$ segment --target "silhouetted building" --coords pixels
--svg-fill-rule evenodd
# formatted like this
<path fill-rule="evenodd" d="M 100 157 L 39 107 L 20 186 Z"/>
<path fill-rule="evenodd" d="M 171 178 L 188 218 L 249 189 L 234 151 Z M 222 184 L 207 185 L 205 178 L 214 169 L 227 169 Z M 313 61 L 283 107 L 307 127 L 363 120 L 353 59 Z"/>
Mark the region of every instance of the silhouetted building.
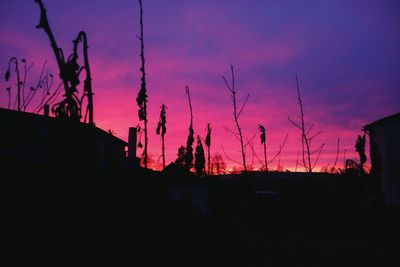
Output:
<path fill-rule="evenodd" d="M 98 170 L 112 170 L 116 168 L 134 168 L 138 166 L 138 161 L 136 157 L 136 144 L 129 146 L 129 157 L 127 157 L 128 143 L 116 137 L 111 133 L 90 125 L 66 119 L 50 117 L 4 109 L 0 109 L 0 119 L 2 123 L 2 137 L 0 140 L 0 158 L 1 162 L 9 162 L 17 164 L 21 166 L 40 166 L 46 168 L 53 168 L 62 167 L 60 170 L 77 166 L 89 169 L 94 168 Z M 135 130 L 130 130 L 130 140 L 136 142 Z"/>
<path fill-rule="evenodd" d="M 0 140 L 1 195 L 4 199 L 5 213 L 4 226 L 0 230 L 0 236 L 6 240 L 6 253 L 14 260 L 34 258 L 41 262 L 54 259 L 62 259 L 74 261 L 83 258 L 93 261 L 106 258 L 115 259 L 120 257 L 123 250 L 135 242 L 132 237 L 134 229 L 141 229 L 137 218 L 146 218 L 139 210 L 146 210 L 148 202 L 135 200 L 144 198 L 143 187 L 135 186 L 144 180 L 143 176 L 147 177 L 139 167 L 135 149 L 136 129 L 130 129 L 130 145 L 113 135 L 111 131 L 107 132 L 94 126 L 66 118 L 57 118 L 10 110 L 0 109 L 0 118 L 2 125 L 2 134 Z M 164 203 L 156 197 L 151 196 L 155 203 Z M 154 186 L 147 186 L 153 190 Z"/>
<path fill-rule="evenodd" d="M 370 141 L 371 173 L 372 179 L 377 179 L 375 185 L 383 196 L 386 203 L 392 205 L 400 205 L 400 113 L 392 115 L 370 123 L 362 128 L 369 133 Z"/>

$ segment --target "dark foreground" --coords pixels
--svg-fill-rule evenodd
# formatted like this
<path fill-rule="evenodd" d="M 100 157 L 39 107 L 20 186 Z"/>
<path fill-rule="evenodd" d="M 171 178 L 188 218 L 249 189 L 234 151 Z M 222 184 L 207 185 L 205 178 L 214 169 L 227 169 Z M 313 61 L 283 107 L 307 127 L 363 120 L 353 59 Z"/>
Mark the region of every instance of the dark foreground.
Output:
<path fill-rule="evenodd" d="M 378 203 L 366 203 L 362 183 L 357 179 L 343 187 L 326 190 L 312 182 L 292 184 L 288 182 L 275 184 L 265 182 L 263 189 L 274 189 L 274 193 L 260 191 L 260 182 L 254 182 L 251 178 L 241 177 L 233 179 L 212 177 L 199 179 L 181 174 L 144 172 L 100 171 L 93 173 L 42 169 L 36 166 L 20 168 L 9 164 L 3 165 L 6 175 L 0 180 L 6 220 L 2 220 L 1 240 L 6 240 L 5 250 L 11 262 L 18 263 L 27 261 L 49 264 L 56 266 L 67 263 L 78 265 L 105 263 L 116 264 L 121 263 L 137 266 L 360 266 L 398 266 L 400 246 L 400 222 L 397 210 Z M 196 203 L 207 202 L 204 210 L 199 209 Z M 197 201 L 192 199 L 197 193 Z"/>

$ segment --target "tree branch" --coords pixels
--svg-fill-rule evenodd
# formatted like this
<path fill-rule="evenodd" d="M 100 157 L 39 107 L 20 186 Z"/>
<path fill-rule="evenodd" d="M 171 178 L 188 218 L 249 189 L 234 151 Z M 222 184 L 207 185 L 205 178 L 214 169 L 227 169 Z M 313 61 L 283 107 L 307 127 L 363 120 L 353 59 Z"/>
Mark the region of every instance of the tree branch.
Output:
<path fill-rule="evenodd" d="M 341 138 L 338 138 L 337 145 L 337 151 L 335 161 L 333 167 L 334 169 L 336 165 L 338 160 L 339 153 L 340 139 Z"/>
<path fill-rule="evenodd" d="M 248 94 L 239 112 L 238 113 L 237 117 L 239 118 L 247 102 L 249 98 L 250 94 Z"/>
<path fill-rule="evenodd" d="M 291 116 L 288 116 L 288 120 L 297 128 L 301 130 L 301 126 L 300 126 L 289 117 Z"/>
<path fill-rule="evenodd" d="M 326 143 L 322 144 L 317 157 L 311 170 L 314 169 L 314 168 L 316 165 L 319 159 L 320 155 L 322 151 L 322 147 L 323 148 L 325 144 Z"/>
<path fill-rule="evenodd" d="M 243 146 L 245 147 L 256 137 L 256 133 L 250 140 L 248 139 L 247 138 L 248 142 Z"/>
<path fill-rule="evenodd" d="M 231 130 L 228 128 L 224 126 L 222 126 L 225 130 L 235 135 L 239 135 L 239 133 L 235 132 L 232 130 Z"/>
<path fill-rule="evenodd" d="M 254 155 L 259 162 L 262 167 L 261 168 L 264 166 L 265 166 L 265 165 L 261 159 L 259 158 L 254 149 L 254 147 L 253 143 L 250 143 L 249 145 Z"/>
<path fill-rule="evenodd" d="M 288 135 L 290 134 L 286 134 L 286 136 L 282 145 L 280 145 L 280 149 L 279 150 L 273 158 L 269 161 L 268 160 L 268 165 L 272 163 L 280 154 L 282 152 L 283 148 L 285 145 L 288 138 Z"/>
<path fill-rule="evenodd" d="M 222 77 L 225 83 L 225 84 L 230 92 L 232 93 L 232 90 L 227 81 L 225 77 L 224 76 Z"/>
<path fill-rule="evenodd" d="M 232 159 L 229 157 L 227 155 L 222 145 L 221 146 L 222 150 L 227 160 L 228 159 L 230 161 L 231 161 L 237 164 L 241 165 L 242 163 Z"/>

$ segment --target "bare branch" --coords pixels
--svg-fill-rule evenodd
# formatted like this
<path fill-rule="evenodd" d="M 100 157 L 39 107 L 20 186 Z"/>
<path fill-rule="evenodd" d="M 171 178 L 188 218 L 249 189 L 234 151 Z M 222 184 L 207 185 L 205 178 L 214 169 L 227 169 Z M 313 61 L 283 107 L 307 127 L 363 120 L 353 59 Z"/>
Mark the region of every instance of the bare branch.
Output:
<path fill-rule="evenodd" d="M 314 139 L 314 138 L 318 136 L 323 132 L 321 131 L 318 132 L 312 136 L 308 138 L 310 141 Z"/>
<path fill-rule="evenodd" d="M 43 82 L 43 76 L 44 70 L 46 66 L 47 62 L 47 60 L 46 60 L 43 65 L 38 81 L 38 82 L 36 86 L 33 91 L 31 89 L 26 99 L 25 98 L 23 102 L 23 106 L 24 112 L 35 95 L 37 91 L 40 87 L 40 86 Z M 29 67 L 28 70 L 33 66 L 33 62 Z M 45 92 L 45 89 L 44 90 Z"/>
<path fill-rule="evenodd" d="M 53 93 L 46 101 L 44 104 L 42 103 L 37 106 L 34 110 L 34 113 L 38 113 L 45 107 L 43 106 L 50 105 L 52 103 L 54 103 L 61 92 L 60 88 L 61 89 L 63 84 L 61 82 L 59 85 Z"/>
<path fill-rule="evenodd" d="M 233 134 L 234 137 L 240 142 L 239 134 L 234 132 L 235 131 L 231 131 L 231 130 L 223 126 L 223 128 L 225 128 L 225 130 L 226 130 L 232 134 Z"/>
<path fill-rule="evenodd" d="M 233 93 L 233 91 L 229 85 L 225 77 L 224 76 L 222 77 L 225 83 L 225 84 L 231 93 Z"/>
<path fill-rule="evenodd" d="M 254 155 L 261 165 L 262 166 L 261 168 L 262 170 L 262 167 L 266 166 L 265 165 L 260 158 L 259 158 L 254 149 L 254 147 L 253 143 L 250 143 L 249 145 Z"/>
<path fill-rule="evenodd" d="M 253 169 L 254 165 L 254 160 L 255 156 L 253 155 L 256 153 L 252 153 L 252 157 L 250 165 L 249 164 L 250 169 Z M 250 143 L 248 144 L 251 145 L 254 143 L 252 142 Z"/>
<path fill-rule="evenodd" d="M 244 171 L 247 171 L 246 158 L 246 154 L 245 147 L 243 143 L 243 137 L 238 118 L 238 111 L 236 95 L 235 87 L 234 70 L 232 64 L 231 66 L 231 70 L 232 84 L 230 87 L 229 85 L 224 76 L 223 78 L 224 80 L 226 85 L 230 91 L 231 93 L 231 98 L 233 106 L 233 113 L 234 119 L 238 132 L 241 149 L 242 158 L 243 162 L 242 164 Z"/>
<path fill-rule="evenodd" d="M 225 151 L 223 146 L 221 145 L 222 150 L 227 160 L 228 159 L 230 161 L 231 161 L 237 164 L 241 165 L 242 163 L 232 159 L 229 157 L 227 155 Z"/>
<path fill-rule="evenodd" d="M 231 67 L 231 72 L 232 82 L 232 86 L 234 93 L 235 91 L 235 83 L 234 70 L 233 65 L 229 66 Z"/>
<path fill-rule="evenodd" d="M 28 67 L 27 70 L 27 74 L 33 66 L 35 64 L 31 63 Z"/>
<path fill-rule="evenodd" d="M 279 150 L 273 158 L 269 161 L 268 160 L 268 165 L 272 163 L 281 153 L 283 149 L 283 148 L 285 145 L 288 138 L 288 135 L 290 134 L 286 134 L 286 136 L 282 145 L 280 145 L 280 149 Z"/>
<path fill-rule="evenodd" d="M 316 165 L 319 159 L 320 155 L 322 151 L 323 146 L 324 148 L 325 143 L 322 144 L 317 157 L 311 170 L 314 169 L 314 168 Z"/>
<path fill-rule="evenodd" d="M 239 118 L 247 102 L 249 98 L 250 94 L 248 94 L 240 110 L 237 115 L 238 119 Z"/>
<path fill-rule="evenodd" d="M 325 144 L 324 142 L 321 146 L 314 150 L 315 151 L 310 152 L 310 154 L 314 154 L 318 152 L 322 149 Z"/>
<path fill-rule="evenodd" d="M 240 134 L 230 129 L 225 126 L 222 126 L 225 130 L 235 135 L 239 135 Z"/>
<path fill-rule="evenodd" d="M 291 123 L 298 129 L 301 131 L 301 138 L 302 152 L 303 164 L 302 164 L 307 172 L 312 172 L 312 170 L 315 166 L 318 161 L 322 148 L 325 144 L 319 147 L 317 150 L 311 151 L 311 145 L 314 138 L 321 134 L 321 130 L 315 134 L 309 137 L 314 126 L 313 123 L 306 131 L 305 124 L 303 105 L 301 97 L 299 83 L 298 78 L 296 73 L 295 79 L 296 77 L 296 86 L 297 90 L 298 102 L 300 109 L 300 114 L 297 116 L 300 120 L 301 124 L 294 122 L 289 116 L 288 118 Z M 314 165 L 312 165 L 311 155 L 318 152 L 317 158 L 315 161 Z M 296 165 L 296 170 L 297 168 L 298 160 L 297 158 Z"/>
<path fill-rule="evenodd" d="M 297 128 L 301 130 L 301 126 L 300 126 L 289 117 L 291 116 L 288 116 L 288 120 Z"/>
<path fill-rule="evenodd" d="M 302 164 L 304 163 L 298 162 L 297 163 L 297 164 L 305 168 L 307 167 L 304 165 Z"/>
<path fill-rule="evenodd" d="M 315 125 L 313 124 L 312 124 L 305 134 L 308 136 L 308 135 L 313 127 Z"/>
<path fill-rule="evenodd" d="M 256 134 L 254 135 L 253 136 L 250 140 L 248 138 L 248 142 L 243 146 L 246 147 L 256 136 Z"/>
<path fill-rule="evenodd" d="M 61 83 L 55 92 L 55 97 L 52 99 L 49 98 L 47 102 L 46 103 L 50 105 L 51 105 L 56 102 L 58 97 L 62 92 L 63 91 L 59 89 L 63 88 L 60 86 L 62 85 Z M 42 108 L 44 107 L 43 105 Z"/>
<path fill-rule="evenodd" d="M 336 165 L 338 160 L 339 153 L 340 139 L 341 138 L 338 138 L 337 145 L 337 150 L 336 157 L 333 167 L 334 169 Z"/>

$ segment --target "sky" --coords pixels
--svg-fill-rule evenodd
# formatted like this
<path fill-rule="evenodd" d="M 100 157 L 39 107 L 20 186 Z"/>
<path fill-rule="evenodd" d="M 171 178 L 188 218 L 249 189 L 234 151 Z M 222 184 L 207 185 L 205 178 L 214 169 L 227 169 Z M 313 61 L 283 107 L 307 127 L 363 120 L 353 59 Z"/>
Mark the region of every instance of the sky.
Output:
<path fill-rule="evenodd" d="M 230 169 L 237 169 L 241 159 L 240 144 L 229 130 L 235 130 L 232 102 L 222 77 L 230 78 L 230 65 L 234 66 L 236 87 L 239 104 L 250 94 L 239 120 L 245 140 L 253 144 L 254 152 L 247 146 L 247 161 L 259 169 L 261 165 L 257 157 L 263 159 L 263 149 L 259 138 L 258 123 L 266 127 L 268 158 L 273 158 L 288 135 L 287 141 L 280 156 L 280 163 L 283 169 L 294 170 L 298 151 L 301 151 L 300 132 L 287 118 L 296 120 L 299 113 L 295 77 L 297 73 L 304 107 L 306 127 L 314 125 L 312 132 L 322 132 L 311 144 L 314 149 L 325 143 L 315 171 L 334 164 L 340 139 L 337 167 L 343 168 L 343 158 L 358 159 L 354 146 L 363 125 L 400 111 L 400 0 L 283 1 L 253 0 L 143 0 L 144 12 L 144 32 L 148 98 L 149 130 L 149 155 L 152 159 L 151 167 L 160 167 L 161 138 L 155 134 L 161 105 L 167 105 L 166 163 L 176 160 L 178 147 L 186 144 L 190 118 L 185 86 L 189 86 L 192 99 L 195 135 L 205 139 L 207 123 L 211 123 L 212 131 L 211 154 L 222 153 Z M 139 2 L 135 0 L 57 0 L 49 1 L 43 0 L 49 21 L 58 44 L 66 57 L 72 53 L 72 41 L 82 29 L 87 33 L 94 95 L 94 117 L 96 126 L 107 131 L 112 130 L 117 137 L 127 141 L 128 129 L 139 124 L 136 99 L 140 86 Z M 47 36 L 42 29 L 36 29 L 40 15 L 39 8 L 33 0 L 0 1 L 0 70 L 5 72 L 12 56 L 35 63 L 27 74 L 26 87 L 34 85 L 46 60 L 45 73 L 54 74 L 59 84 L 57 65 Z M 14 102 L 16 91 L 16 74 L 12 71 L 10 81 L 0 80 L 0 107 L 8 108 L 7 87 L 11 87 L 11 97 Z M 26 111 L 32 111 L 40 101 L 41 96 L 35 96 Z M 278 157 L 268 168 L 277 169 Z"/>

